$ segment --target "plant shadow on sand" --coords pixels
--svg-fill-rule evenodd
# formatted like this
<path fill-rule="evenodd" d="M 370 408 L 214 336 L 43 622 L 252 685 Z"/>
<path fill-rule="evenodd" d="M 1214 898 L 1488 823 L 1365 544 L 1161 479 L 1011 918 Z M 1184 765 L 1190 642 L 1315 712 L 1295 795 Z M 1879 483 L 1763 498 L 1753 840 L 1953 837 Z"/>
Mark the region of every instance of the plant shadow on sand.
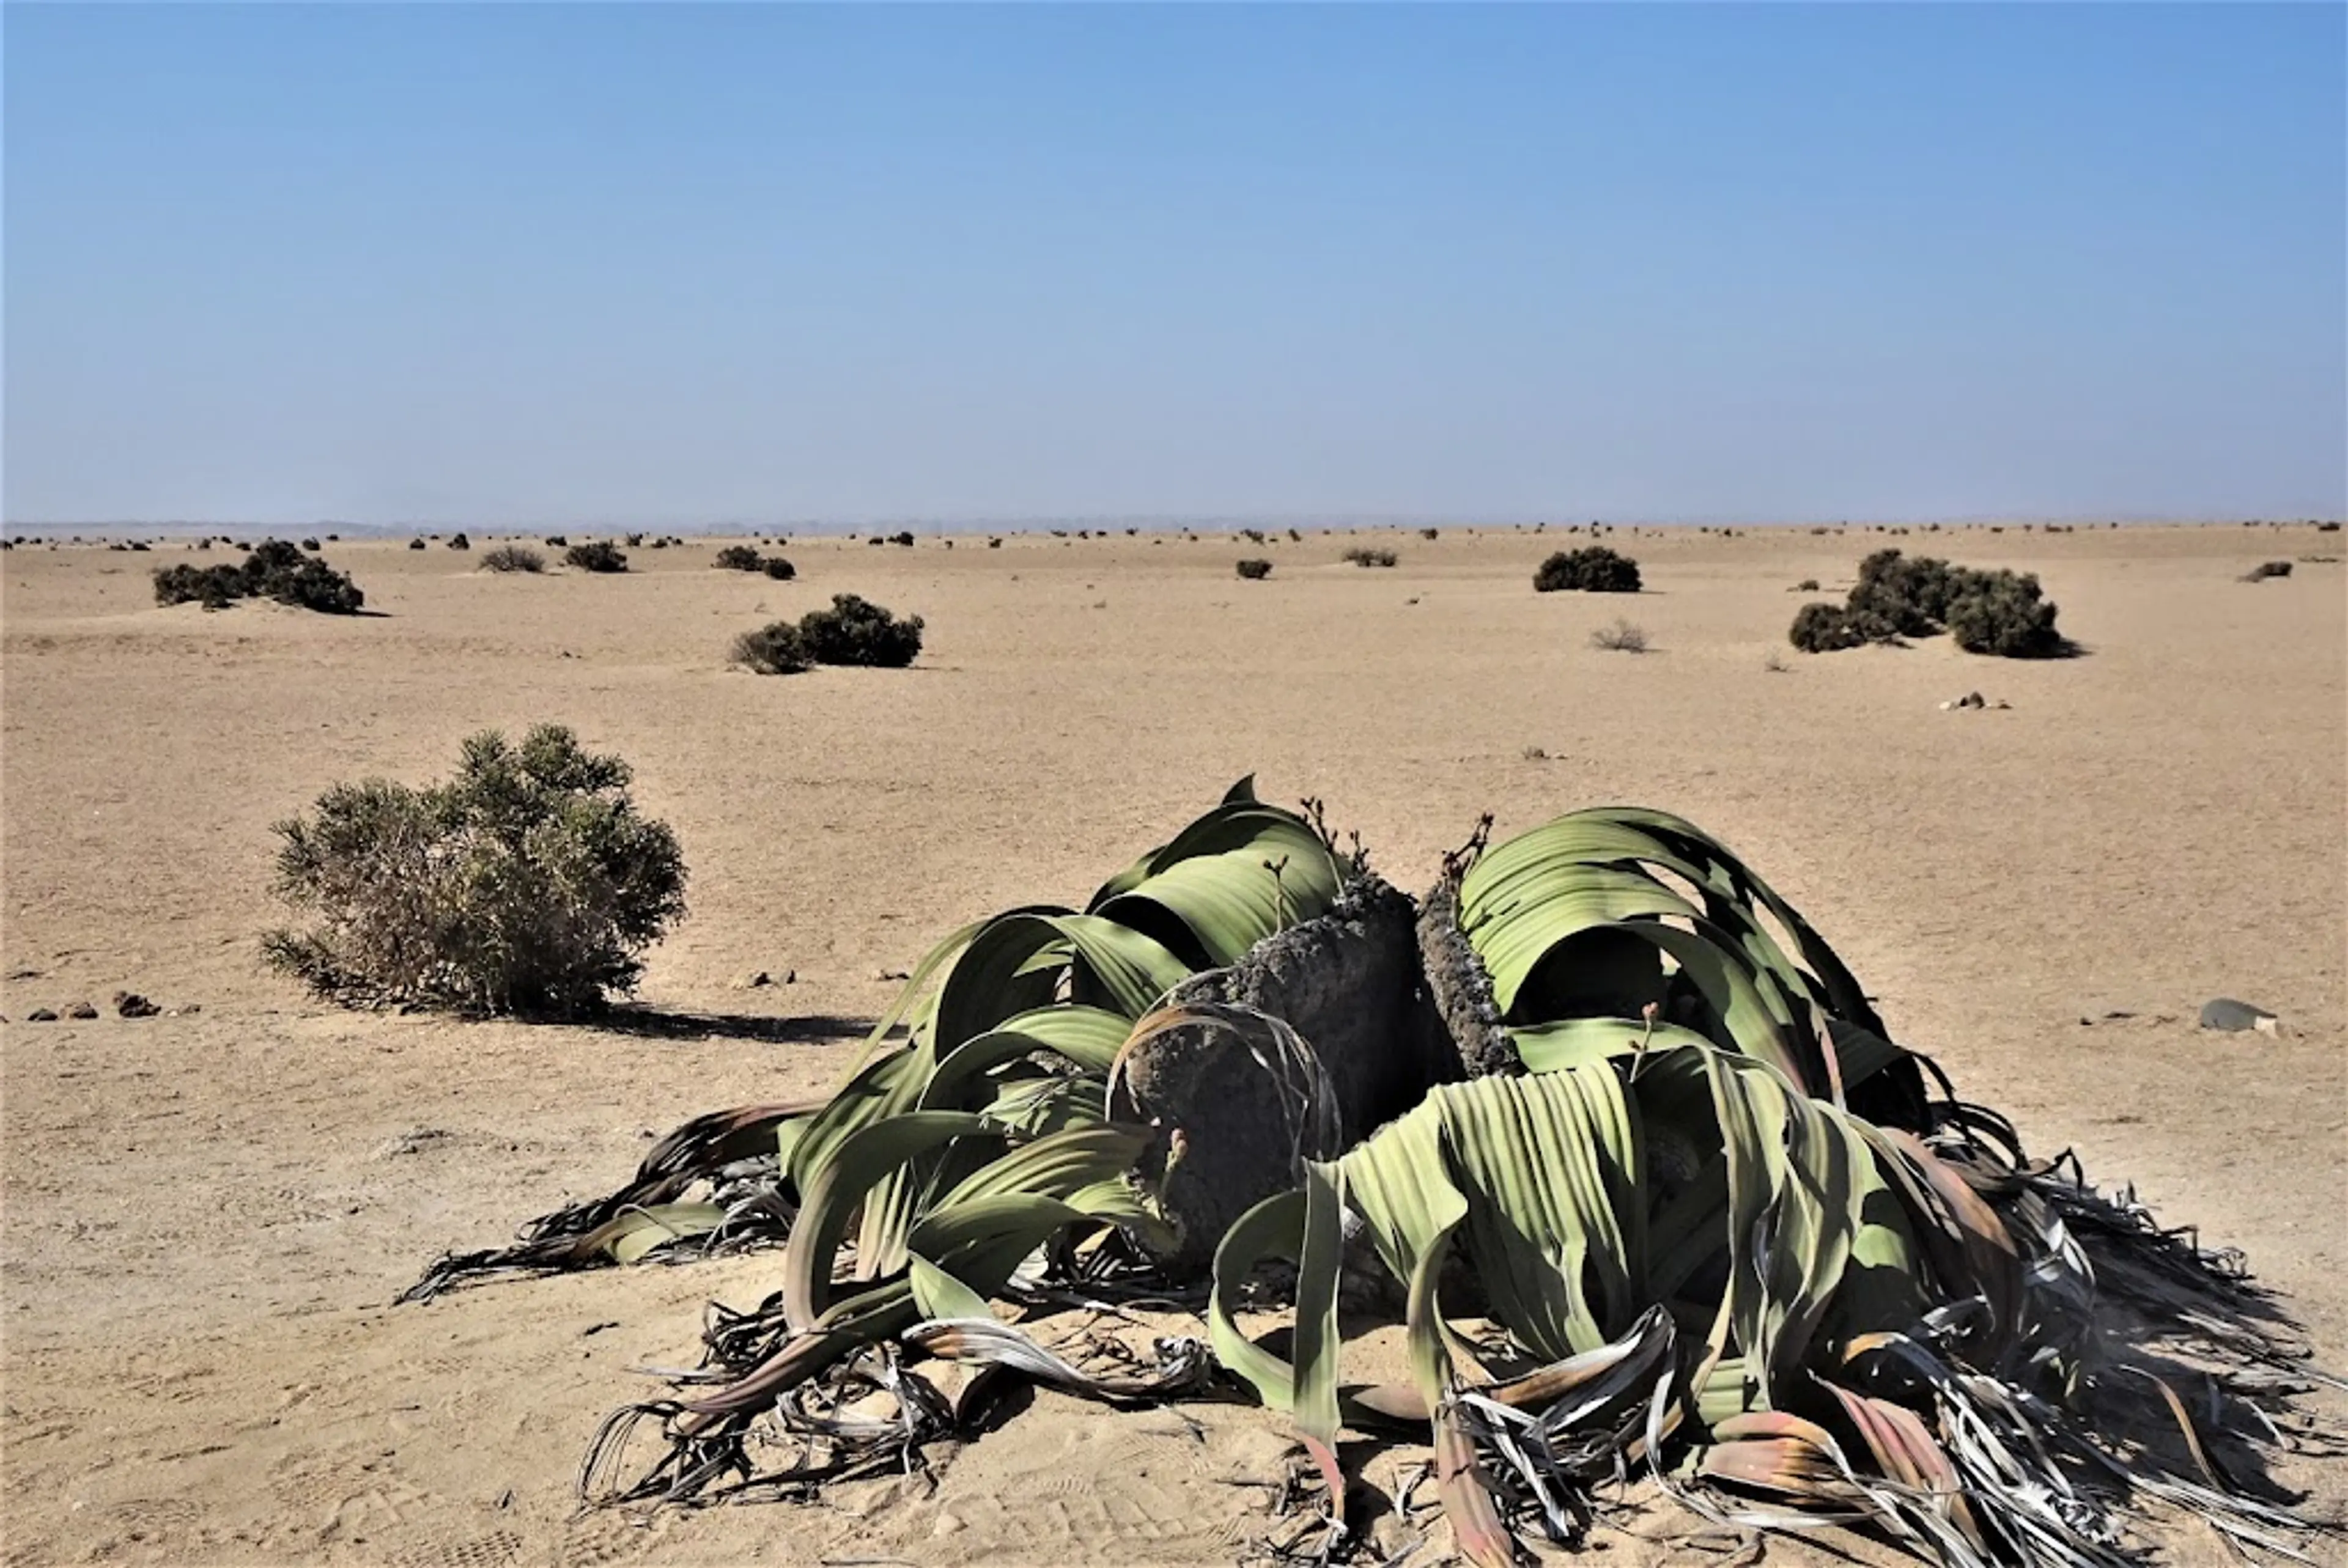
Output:
<path fill-rule="evenodd" d="M 861 1040 L 870 1033 L 876 1020 L 824 1014 L 781 1016 L 689 1010 L 628 1005 L 615 1007 L 584 1022 L 587 1028 L 639 1038 L 687 1040 L 718 1038 L 778 1044 L 822 1044 Z"/>

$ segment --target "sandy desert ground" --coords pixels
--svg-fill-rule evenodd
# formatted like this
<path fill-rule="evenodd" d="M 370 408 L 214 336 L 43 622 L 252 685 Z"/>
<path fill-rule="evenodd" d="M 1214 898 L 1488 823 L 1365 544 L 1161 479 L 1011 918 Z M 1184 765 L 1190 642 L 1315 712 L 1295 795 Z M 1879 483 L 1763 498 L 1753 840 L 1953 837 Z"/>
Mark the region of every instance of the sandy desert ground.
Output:
<path fill-rule="evenodd" d="M 625 1518 L 573 1514 L 573 1468 L 602 1412 L 655 1387 L 628 1368 L 691 1360 L 704 1301 L 762 1296 L 770 1259 L 498 1284 L 409 1308 L 386 1304 L 441 1249 L 491 1245 L 524 1217 L 621 1181 L 654 1135 L 699 1110 L 826 1089 L 895 988 L 881 980 L 963 919 L 1040 897 L 1074 898 L 1251 771 L 1269 799 L 1319 795 L 1403 886 L 1417 889 L 1487 808 L 1508 834 L 1577 804 L 1629 799 L 1679 810 L 1738 846 L 1838 944 L 1899 1031 L 2024 1131 L 2250 1256 L 2335 1367 L 2348 1359 L 2348 596 L 2338 563 L 2252 586 L 2235 579 L 2260 559 L 2343 553 L 2337 533 L 2226 528 L 1919 535 L 1893 543 L 2039 572 L 2088 658 L 2038 665 L 1968 659 L 1944 643 L 1803 658 L 1783 646 L 1800 578 L 1845 586 L 1872 534 L 1618 532 L 1650 584 L 1636 600 L 1531 593 L 1530 569 L 1558 540 L 1507 530 L 1398 536 L 1395 570 L 1340 565 L 1343 535 L 1245 548 L 1229 539 L 1013 538 L 1001 550 L 803 539 L 788 585 L 710 569 L 710 545 L 637 554 L 627 576 L 490 577 L 442 548 L 337 544 L 379 619 L 151 606 L 148 569 L 194 557 L 35 547 L 0 557 L 5 641 L 5 1562 L 373 1562 L 427 1568 L 620 1563 L 1221 1563 L 1262 1535 L 1283 1446 L 1275 1422 L 1237 1405 L 1122 1417 L 1051 1397 L 944 1463 L 935 1491 L 876 1482 L 815 1502 Z M 442 774 L 469 732 L 554 720 L 634 764 L 638 800 L 677 828 L 692 870 L 692 916 L 652 955 L 643 1000 L 700 1021 L 633 1031 L 356 1014 L 317 1004 L 258 965 L 276 821 L 338 779 Z M 760 680 L 725 666 L 732 635 L 848 589 L 929 620 L 919 667 Z M 2281 1038 L 2199 1032 L 2198 1005 L 2225 994 L 2276 1009 Z M 28 1024 L 27 1012 L 140 991 L 179 1016 Z M 1643 657 L 1593 650 L 1587 633 L 1624 613 L 1651 634 Z M 2336 1461 L 2282 1471 L 2336 1512 L 2348 1490 Z M 1940 702 L 1976 688 L 2011 711 L 1942 712 Z M 1235 581 L 1235 557 L 1273 559 L 1270 581 Z M 761 968 L 797 984 L 744 992 L 731 979 Z M 1604 1563 L 1669 1553 L 1614 1535 Z M 2178 1561 L 2216 1556 L 2208 1539 L 2180 1537 Z"/>

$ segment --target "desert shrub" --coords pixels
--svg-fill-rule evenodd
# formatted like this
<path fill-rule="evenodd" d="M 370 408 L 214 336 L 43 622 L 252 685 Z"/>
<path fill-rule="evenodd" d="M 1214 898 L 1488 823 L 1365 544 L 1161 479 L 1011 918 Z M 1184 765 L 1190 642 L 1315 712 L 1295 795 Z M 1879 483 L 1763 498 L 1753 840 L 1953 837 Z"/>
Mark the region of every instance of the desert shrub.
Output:
<path fill-rule="evenodd" d="M 1590 635 L 1591 645 L 1599 650 L 1641 653 L 1646 651 L 1649 646 L 1647 637 L 1643 629 L 1620 617 L 1610 626 L 1595 629 Z"/>
<path fill-rule="evenodd" d="M 1816 592 L 1820 590 L 1820 585 L 1818 579 L 1812 578 L 1806 578 L 1798 582 L 1796 586 L 1796 591 Z"/>
<path fill-rule="evenodd" d="M 2241 580 L 2253 582 L 2271 578 L 2289 577 L 2292 569 L 2292 562 L 2281 560 L 2270 560 L 2261 563 L 2242 576 Z"/>
<path fill-rule="evenodd" d="M 987 541 L 987 548 L 991 549 L 998 549 L 1002 548 L 1003 542 L 1002 538 L 998 537 L 990 537 Z"/>
<path fill-rule="evenodd" d="M 713 563 L 716 569 L 749 572 L 760 569 L 763 558 L 756 548 L 748 545 L 736 544 L 723 548 L 717 554 Z"/>
<path fill-rule="evenodd" d="M 223 564 L 204 568 L 182 564 L 157 570 L 154 575 L 154 589 L 157 604 L 166 606 L 196 601 L 208 610 L 221 610 L 245 595 L 244 579 L 237 567 Z"/>
<path fill-rule="evenodd" d="M 1422 538 L 1431 541 L 1439 539 L 1439 529 L 1436 528 L 1424 528 L 1419 531 Z"/>
<path fill-rule="evenodd" d="M 567 537 L 561 535 L 551 535 L 545 537 L 542 542 L 550 548 L 564 548 L 568 546 Z"/>
<path fill-rule="evenodd" d="M 631 548 L 644 548 L 644 536 L 641 533 L 632 533 L 625 536 L 624 544 Z"/>
<path fill-rule="evenodd" d="M 1788 634 L 1789 643 L 1804 652 L 1826 652 L 1858 647 L 1870 641 L 1857 629 L 1845 608 L 1824 602 L 1813 602 L 1803 606 L 1795 618 Z"/>
<path fill-rule="evenodd" d="M 463 532 L 457 532 L 447 540 L 447 548 L 457 551 L 469 551 L 470 546 L 469 537 Z"/>
<path fill-rule="evenodd" d="M 1347 549 L 1342 559 L 1361 568 L 1391 568 L 1397 565 L 1398 554 L 1391 548 L 1354 547 Z"/>
<path fill-rule="evenodd" d="M 2341 532 L 2343 525 L 2338 520 L 2325 520 L 2316 523 L 2316 531 L 2322 532 Z"/>
<path fill-rule="evenodd" d="M 426 538 L 419 537 L 411 537 L 407 548 L 413 551 L 419 551 L 427 548 Z"/>
<path fill-rule="evenodd" d="M 1292 528 L 1287 530 L 1287 537 L 1290 542 L 1303 542 L 1303 535 L 1295 528 Z"/>
<path fill-rule="evenodd" d="M 533 574 L 542 572 L 545 565 L 545 558 L 536 550 L 521 545 L 505 545 L 485 552 L 479 563 L 482 569 L 501 573 L 521 572 Z"/>
<path fill-rule="evenodd" d="M 305 552 L 314 554 L 321 553 L 323 548 L 319 540 L 314 538 L 305 538 L 300 543 L 300 548 Z"/>
<path fill-rule="evenodd" d="M 854 594 L 835 594 L 830 609 L 808 612 L 798 625 L 811 660 L 827 664 L 901 668 L 911 664 L 921 650 L 923 622 L 919 616 L 900 618 Z"/>
<path fill-rule="evenodd" d="M 1241 536 L 1251 543 L 1261 546 L 1265 543 L 1266 537 L 1262 530 L 1250 528 L 1240 529 Z"/>
<path fill-rule="evenodd" d="M 2035 575 L 2002 571 L 1968 573 L 1948 608 L 1945 624 L 1954 642 L 1966 651 L 2011 658 L 2052 658 L 2070 652 L 2070 644 L 2055 630 L 2056 604 L 2044 599 Z"/>
<path fill-rule="evenodd" d="M 278 824 L 277 896 L 316 918 L 309 930 L 275 929 L 263 938 L 264 957 L 322 996 L 353 1005 L 415 1003 L 475 1013 L 566 1017 L 594 1013 L 633 986 L 642 969 L 636 956 L 684 913 L 685 867 L 672 830 L 638 814 L 626 792 L 631 772 L 620 758 L 586 753 L 567 728 L 542 724 L 514 747 L 494 731 L 468 739 L 455 779 L 418 790 L 384 779 L 335 786 L 318 798 L 312 814 Z"/>
<path fill-rule="evenodd" d="M 731 652 L 731 661 L 761 674 L 787 674 L 799 672 L 810 668 L 814 661 L 806 641 L 796 625 L 788 621 L 776 621 L 755 630 L 743 632 L 736 639 Z"/>
<path fill-rule="evenodd" d="M 620 548 L 607 540 L 592 540 L 568 548 L 564 559 L 570 567 L 593 573 L 621 573 L 627 571 L 627 558 Z"/>
<path fill-rule="evenodd" d="M 239 566 L 220 565 L 202 569 L 183 565 L 157 570 L 154 577 L 155 596 L 160 606 L 195 601 L 211 610 L 221 609 L 240 599 L 261 598 L 324 613 L 355 613 L 364 604 L 365 595 L 346 574 L 333 569 L 322 558 L 305 557 L 295 544 L 273 539 L 262 542 Z"/>
<path fill-rule="evenodd" d="M 1844 606 L 1814 603 L 1802 607 L 1788 632 L 1789 642 L 1807 651 L 1820 652 L 1947 631 L 1965 651 L 2018 658 L 2058 657 L 2075 651 L 2054 628 L 2056 606 L 2044 599 L 2035 576 L 1959 567 L 1934 558 L 1906 558 L 1895 548 L 1869 554 Z"/>
<path fill-rule="evenodd" d="M 780 581 L 792 580 L 796 576 L 796 567 L 787 559 L 778 555 L 765 558 L 760 564 L 760 569 L 768 579 Z"/>
<path fill-rule="evenodd" d="M 1533 584 L 1538 591 L 1639 592 L 1643 584 L 1636 561 L 1602 546 L 1591 546 L 1550 555 L 1538 569 Z"/>
<path fill-rule="evenodd" d="M 911 548 L 916 541 L 912 533 L 909 531 L 899 531 L 890 537 L 890 543 L 903 548 Z"/>
<path fill-rule="evenodd" d="M 1236 567 L 1238 576 L 1248 580 L 1260 580 L 1269 576 L 1272 569 L 1272 562 L 1263 559 L 1242 559 L 1238 561 Z"/>
<path fill-rule="evenodd" d="M 1915 637 L 1934 634 L 1946 621 L 1951 602 L 1973 573 L 1935 558 L 1910 558 L 1895 548 L 1875 551 L 1863 559 L 1847 604 L 1864 630 L 1880 630 L 1883 637 Z"/>

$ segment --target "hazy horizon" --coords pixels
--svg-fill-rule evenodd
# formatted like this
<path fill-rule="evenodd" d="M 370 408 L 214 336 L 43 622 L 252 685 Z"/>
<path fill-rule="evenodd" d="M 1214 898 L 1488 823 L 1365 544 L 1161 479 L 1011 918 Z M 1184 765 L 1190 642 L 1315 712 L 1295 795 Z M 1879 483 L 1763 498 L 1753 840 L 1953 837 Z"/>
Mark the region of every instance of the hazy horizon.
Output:
<path fill-rule="evenodd" d="M 2339 517 L 2348 493 L 2348 11 L 2339 6 L 1055 8 L 10 6 L 5 7 L 5 528 L 644 529 L 1086 527 L 1376 518 L 1393 526 L 2153 520 Z"/>

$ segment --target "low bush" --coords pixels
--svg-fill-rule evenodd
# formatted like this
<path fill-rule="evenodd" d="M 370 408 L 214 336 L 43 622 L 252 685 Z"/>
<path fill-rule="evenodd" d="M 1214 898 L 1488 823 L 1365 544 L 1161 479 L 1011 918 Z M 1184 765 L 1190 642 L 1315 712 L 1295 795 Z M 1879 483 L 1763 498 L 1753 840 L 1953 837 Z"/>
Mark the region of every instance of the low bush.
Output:
<path fill-rule="evenodd" d="M 534 574 L 543 572 L 546 559 L 537 550 L 520 545 L 505 545 L 484 552 L 479 563 L 481 569 L 500 573 L 522 572 Z"/>
<path fill-rule="evenodd" d="M 470 548 L 469 537 L 461 531 L 450 536 L 447 542 L 447 548 L 455 551 L 469 551 Z"/>
<path fill-rule="evenodd" d="M 566 537 L 560 535 L 549 535 L 543 539 L 543 543 L 550 548 L 565 548 L 568 543 Z"/>
<path fill-rule="evenodd" d="M 1419 531 L 1422 538 L 1431 541 L 1439 539 L 1439 529 L 1436 528 L 1424 528 Z"/>
<path fill-rule="evenodd" d="M 2034 659 L 2059 657 L 2072 650 L 2055 628 L 2056 604 L 2044 599 L 2035 575 L 2000 571 L 1970 573 L 1948 607 L 1945 624 L 1954 642 L 1967 652 L 2010 658 Z"/>
<path fill-rule="evenodd" d="M 1820 584 L 1818 579 L 1807 578 L 1798 582 L 1796 586 L 1796 591 L 1815 592 L 1820 590 Z"/>
<path fill-rule="evenodd" d="M 1947 631 L 1965 651 L 2013 658 L 2057 658 L 2076 651 L 2055 629 L 2056 605 L 2044 599 L 2035 575 L 1959 567 L 1934 558 L 1906 558 L 1895 548 L 1868 555 L 1843 607 L 1817 602 L 1802 607 L 1789 630 L 1788 641 L 1804 651 L 1821 652 Z"/>
<path fill-rule="evenodd" d="M 761 674 L 786 674 L 800 672 L 810 668 L 814 661 L 798 627 L 790 621 L 776 621 L 757 630 L 739 634 L 732 647 L 731 661 Z"/>
<path fill-rule="evenodd" d="M 911 531 L 901 531 L 891 536 L 890 542 L 894 545 L 904 548 L 911 548 L 915 543 L 915 538 Z"/>
<path fill-rule="evenodd" d="M 1643 584 L 1637 562 L 1601 545 L 1553 553 L 1538 569 L 1533 584 L 1538 591 L 1640 592 Z"/>
<path fill-rule="evenodd" d="M 1347 549 L 1342 559 L 1361 568 L 1392 568 L 1397 564 L 1398 555 L 1394 549 L 1383 548 L 1353 547 Z"/>
<path fill-rule="evenodd" d="M 1826 652 L 1858 647 L 1869 641 L 1853 624 L 1849 612 L 1841 607 L 1823 602 L 1811 602 L 1798 610 L 1789 630 L 1788 641 L 1798 650 L 1807 652 Z"/>
<path fill-rule="evenodd" d="M 2260 564 L 2243 575 L 2240 580 L 2254 582 L 2271 578 L 2288 577 L 2291 574 L 2292 563 L 2285 560 L 2269 560 Z"/>
<path fill-rule="evenodd" d="M 796 576 L 796 567 L 787 559 L 778 555 L 765 558 L 762 561 L 759 569 L 768 579 L 780 581 L 792 580 Z"/>
<path fill-rule="evenodd" d="M 324 996 L 348 1005 L 421 1004 L 480 1014 L 572 1017 L 595 1013 L 633 988 L 642 970 L 637 956 L 685 912 L 685 866 L 672 830 L 638 814 L 626 792 L 631 772 L 620 758 L 586 753 L 567 728 L 537 726 L 517 748 L 494 731 L 467 740 L 456 778 L 418 790 L 383 779 L 335 786 L 316 800 L 313 815 L 278 824 L 277 896 L 316 918 L 309 930 L 275 929 L 263 938 L 264 958 Z"/>
<path fill-rule="evenodd" d="M 1611 626 L 1596 629 L 1591 633 L 1590 641 L 1592 647 L 1600 650 L 1640 653 L 1646 651 L 1649 646 L 1647 637 L 1643 629 L 1620 617 Z"/>
<path fill-rule="evenodd" d="M 642 533 L 632 533 L 625 536 L 624 542 L 627 548 L 644 548 L 644 537 Z"/>
<path fill-rule="evenodd" d="M 575 569 L 600 574 L 623 573 L 627 570 L 627 557 L 619 548 L 607 540 L 592 540 L 569 548 L 564 558 L 567 564 Z"/>
<path fill-rule="evenodd" d="M 420 551 L 427 548 L 426 539 L 419 536 L 411 538 L 407 548 L 413 551 Z"/>
<path fill-rule="evenodd" d="M 240 599 L 260 598 L 323 613 L 351 614 L 362 609 L 366 597 L 346 574 L 334 570 L 322 558 L 305 557 L 296 545 L 274 539 L 263 541 L 239 566 L 219 565 L 204 569 L 183 565 L 156 570 L 153 588 L 159 606 L 197 601 L 209 610 L 223 609 Z"/>
<path fill-rule="evenodd" d="M 713 564 L 716 569 L 749 572 L 760 570 L 763 559 L 758 550 L 748 545 L 737 544 L 725 547 L 718 551 Z"/>
<path fill-rule="evenodd" d="M 300 541 L 300 548 L 305 552 L 314 554 L 321 553 L 323 548 L 319 540 L 314 538 L 306 538 Z"/>
<path fill-rule="evenodd" d="M 1239 577 L 1251 580 L 1258 580 L 1267 578 L 1272 569 L 1272 562 L 1263 559 L 1242 559 L 1238 561 L 1236 569 Z"/>
<path fill-rule="evenodd" d="M 901 619 L 854 594 L 835 594 L 830 609 L 809 611 L 798 625 L 810 659 L 823 664 L 901 668 L 911 664 L 921 650 L 924 622 L 918 615 Z"/>

